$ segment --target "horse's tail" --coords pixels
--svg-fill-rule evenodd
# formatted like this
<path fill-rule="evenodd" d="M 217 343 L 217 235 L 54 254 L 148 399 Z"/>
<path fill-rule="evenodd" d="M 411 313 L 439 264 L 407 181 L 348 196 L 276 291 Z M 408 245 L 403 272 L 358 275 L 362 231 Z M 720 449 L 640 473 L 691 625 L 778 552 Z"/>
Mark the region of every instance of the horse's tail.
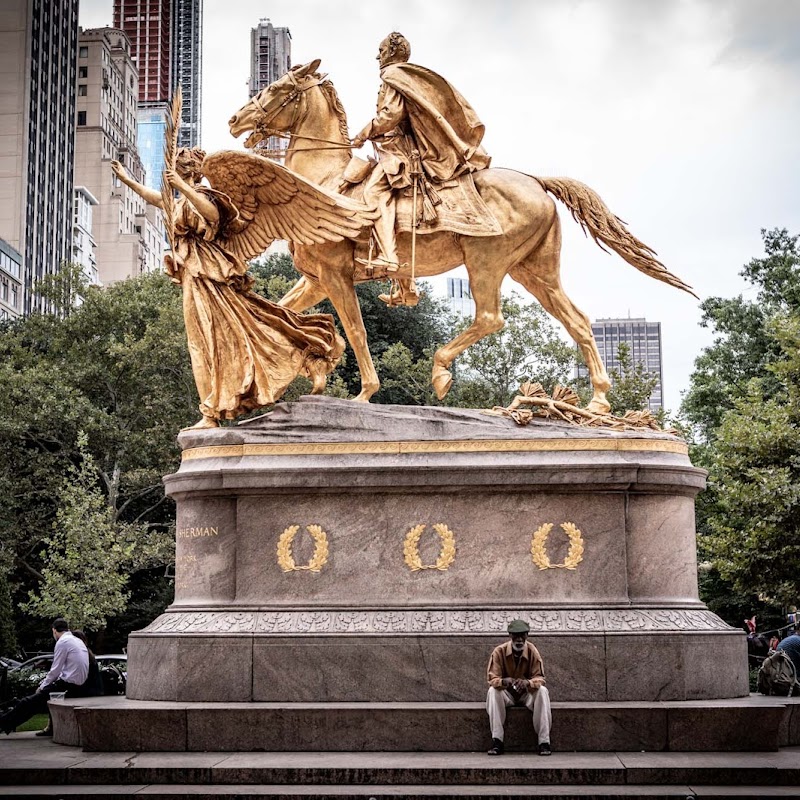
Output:
<path fill-rule="evenodd" d="M 635 268 L 647 275 L 682 290 L 697 297 L 691 287 L 671 272 L 659 261 L 654 257 L 656 253 L 630 233 L 622 220 L 610 211 L 596 192 L 584 184 L 576 180 L 567 178 L 535 178 L 544 189 L 568 207 L 573 217 L 591 236 L 598 246 L 605 250 L 607 246 Z"/>

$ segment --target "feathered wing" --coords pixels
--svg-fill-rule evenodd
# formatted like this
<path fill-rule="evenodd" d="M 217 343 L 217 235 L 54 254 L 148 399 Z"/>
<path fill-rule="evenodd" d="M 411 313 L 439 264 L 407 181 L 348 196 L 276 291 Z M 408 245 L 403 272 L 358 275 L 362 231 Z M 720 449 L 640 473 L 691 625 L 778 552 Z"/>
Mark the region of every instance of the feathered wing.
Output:
<path fill-rule="evenodd" d="M 247 261 L 259 255 L 277 238 L 307 245 L 356 238 L 363 227 L 371 225 L 378 213 L 363 204 L 321 187 L 280 164 L 260 156 L 238 151 L 220 151 L 208 156 L 201 169 L 213 188 L 227 195 L 239 211 L 239 218 L 227 227 L 223 234 L 229 251 Z"/>

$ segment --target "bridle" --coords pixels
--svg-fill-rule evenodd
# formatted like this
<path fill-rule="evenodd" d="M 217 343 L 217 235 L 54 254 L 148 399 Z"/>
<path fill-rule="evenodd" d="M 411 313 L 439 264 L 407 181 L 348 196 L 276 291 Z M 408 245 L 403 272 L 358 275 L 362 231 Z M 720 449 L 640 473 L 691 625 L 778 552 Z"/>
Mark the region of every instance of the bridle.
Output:
<path fill-rule="evenodd" d="M 303 148 L 307 150 L 351 149 L 351 144 L 295 133 L 291 129 L 304 120 L 308 112 L 307 102 L 302 110 L 300 106 L 304 94 L 307 90 L 320 85 L 326 80 L 327 75 L 322 75 L 306 82 L 302 86 L 298 84 L 296 76 L 291 71 L 287 74 L 292 84 L 292 89 L 273 111 L 263 105 L 259 98 L 260 92 L 252 97 L 251 101 L 265 117 L 254 125 L 254 130 L 267 136 L 277 136 L 302 139 L 332 145 L 327 147 L 315 147 Z M 292 119 L 286 125 L 284 130 L 271 127 L 272 121 L 288 106 L 293 103 L 295 107 Z"/>

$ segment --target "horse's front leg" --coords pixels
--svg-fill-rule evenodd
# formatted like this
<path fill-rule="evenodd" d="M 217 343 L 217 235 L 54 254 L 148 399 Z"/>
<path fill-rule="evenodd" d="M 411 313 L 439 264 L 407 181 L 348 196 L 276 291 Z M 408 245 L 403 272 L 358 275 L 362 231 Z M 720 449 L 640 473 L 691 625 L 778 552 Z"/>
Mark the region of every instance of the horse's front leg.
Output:
<path fill-rule="evenodd" d="M 326 264 L 319 270 L 321 290 L 327 295 L 336 310 L 345 331 L 346 336 L 355 355 L 360 372 L 361 382 L 361 390 L 354 400 L 367 403 L 380 387 L 380 384 L 368 346 L 366 332 L 352 277 L 352 270 L 331 264 Z"/>

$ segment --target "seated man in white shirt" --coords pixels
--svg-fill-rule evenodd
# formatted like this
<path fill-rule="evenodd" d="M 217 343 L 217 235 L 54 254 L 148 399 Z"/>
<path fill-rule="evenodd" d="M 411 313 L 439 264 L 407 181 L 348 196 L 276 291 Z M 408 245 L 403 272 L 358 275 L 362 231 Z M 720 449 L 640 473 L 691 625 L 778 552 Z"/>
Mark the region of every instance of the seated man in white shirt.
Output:
<path fill-rule="evenodd" d="M 71 633 L 67 621 L 59 617 L 52 624 L 52 632 L 56 642 L 52 667 L 39 686 L 36 693 L 24 698 L 15 706 L 0 716 L 0 727 L 7 735 L 36 714 L 46 713 L 50 692 L 65 692 L 68 697 L 80 697 L 86 695 L 85 683 L 88 677 L 89 657 L 86 645 Z"/>

